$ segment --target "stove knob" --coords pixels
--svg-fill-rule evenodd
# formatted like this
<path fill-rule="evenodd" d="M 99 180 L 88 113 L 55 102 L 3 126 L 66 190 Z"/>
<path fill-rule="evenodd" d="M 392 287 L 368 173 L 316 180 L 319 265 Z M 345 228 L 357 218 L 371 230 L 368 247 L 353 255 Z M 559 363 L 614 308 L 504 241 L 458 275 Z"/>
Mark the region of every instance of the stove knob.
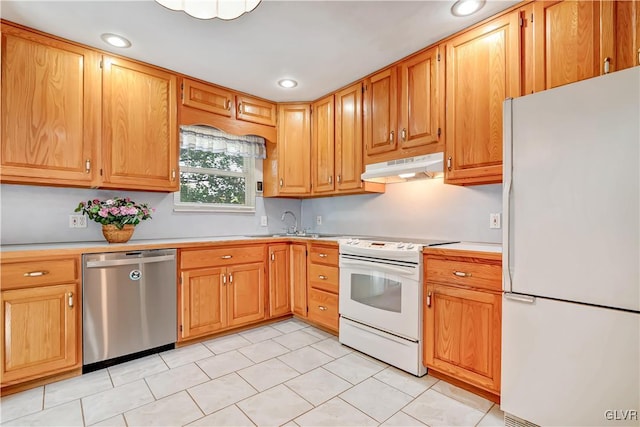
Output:
<path fill-rule="evenodd" d="M 403 249 L 405 246 L 405 244 L 403 243 L 398 243 L 397 246 L 398 249 Z"/>
<path fill-rule="evenodd" d="M 415 247 L 415 245 L 413 244 L 408 244 L 407 247 L 407 249 L 414 249 Z"/>

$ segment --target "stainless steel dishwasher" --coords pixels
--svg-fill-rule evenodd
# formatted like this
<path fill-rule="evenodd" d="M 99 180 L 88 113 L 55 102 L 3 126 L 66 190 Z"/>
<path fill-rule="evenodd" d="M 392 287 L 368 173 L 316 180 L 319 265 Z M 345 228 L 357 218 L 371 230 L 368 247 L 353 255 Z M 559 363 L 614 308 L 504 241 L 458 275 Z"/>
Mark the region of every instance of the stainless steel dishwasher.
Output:
<path fill-rule="evenodd" d="M 88 372 L 158 351 L 174 348 L 177 336 L 176 307 L 177 290 L 176 249 L 171 249 L 109 253 L 87 254 L 83 255 L 83 372 Z"/>

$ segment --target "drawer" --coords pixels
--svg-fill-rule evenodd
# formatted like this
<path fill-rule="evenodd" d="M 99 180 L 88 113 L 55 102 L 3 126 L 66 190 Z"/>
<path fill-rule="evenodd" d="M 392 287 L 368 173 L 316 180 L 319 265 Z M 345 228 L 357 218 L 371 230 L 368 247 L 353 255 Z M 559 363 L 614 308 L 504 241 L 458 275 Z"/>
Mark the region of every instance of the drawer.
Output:
<path fill-rule="evenodd" d="M 491 264 L 487 264 L 479 262 L 432 259 L 426 256 L 426 267 L 425 280 L 429 282 L 434 282 L 448 284 L 459 285 L 498 291 L 502 291 L 502 283 L 501 279 L 502 271 L 501 265 Z"/>
<path fill-rule="evenodd" d="M 312 244 L 310 248 L 309 255 L 309 261 L 312 263 L 329 265 L 337 267 L 338 265 L 338 261 L 339 251 L 337 247 L 331 247 L 316 245 Z"/>
<path fill-rule="evenodd" d="M 1 269 L 1 275 L 2 289 L 19 288 L 47 284 L 66 283 L 75 282 L 79 277 L 79 262 L 78 258 L 66 258 L 68 259 L 44 260 L 35 260 L 13 263 L 3 263 Z"/>
<path fill-rule="evenodd" d="M 181 269 L 187 269 L 222 266 L 257 262 L 261 262 L 265 260 L 265 245 L 257 245 L 253 246 L 233 247 L 224 247 L 207 249 L 191 250 L 181 250 L 180 264 Z"/>
<path fill-rule="evenodd" d="M 338 331 L 339 318 L 338 307 L 338 297 L 337 295 L 314 289 L 309 289 L 308 294 L 308 319 L 333 330 Z"/>
<path fill-rule="evenodd" d="M 310 264 L 309 269 L 309 283 L 311 287 L 322 290 L 338 294 L 339 276 L 339 271 L 338 267 L 316 264 Z"/>

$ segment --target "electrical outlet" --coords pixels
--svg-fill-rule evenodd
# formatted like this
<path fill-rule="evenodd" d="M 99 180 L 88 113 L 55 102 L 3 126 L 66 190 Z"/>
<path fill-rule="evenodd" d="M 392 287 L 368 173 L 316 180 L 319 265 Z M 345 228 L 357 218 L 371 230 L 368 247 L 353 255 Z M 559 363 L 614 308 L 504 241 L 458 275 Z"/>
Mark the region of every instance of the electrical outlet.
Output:
<path fill-rule="evenodd" d="M 499 213 L 490 213 L 490 224 L 489 228 L 492 229 L 500 229 L 501 227 L 501 214 Z"/>
<path fill-rule="evenodd" d="M 87 226 L 87 219 L 85 215 L 69 215 L 69 228 L 86 228 Z"/>
<path fill-rule="evenodd" d="M 268 225 L 268 217 L 266 216 L 261 216 L 260 221 L 260 225 L 263 227 L 267 227 Z"/>
<path fill-rule="evenodd" d="M 322 225 L 322 216 L 318 215 L 317 217 L 316 215 L 316 225 Z"/>

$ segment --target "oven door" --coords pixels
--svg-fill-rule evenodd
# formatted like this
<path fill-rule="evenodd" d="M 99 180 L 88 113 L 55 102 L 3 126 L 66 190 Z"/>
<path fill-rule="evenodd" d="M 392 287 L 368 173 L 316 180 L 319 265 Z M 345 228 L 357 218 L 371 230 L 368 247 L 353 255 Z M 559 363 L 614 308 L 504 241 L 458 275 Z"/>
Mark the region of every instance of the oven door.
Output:
<path fill-rule="evenodd" d="M 353 258 L 348 255 L 340 255 L 340 277 L 339 310 L 341 316 L 414 341 L 419 341 L 421 334 L 421 312 L 422 290 L 420 281 L 421 273 L 420 265 L 394 265 L 392 260 L 383 262 Z"/>

